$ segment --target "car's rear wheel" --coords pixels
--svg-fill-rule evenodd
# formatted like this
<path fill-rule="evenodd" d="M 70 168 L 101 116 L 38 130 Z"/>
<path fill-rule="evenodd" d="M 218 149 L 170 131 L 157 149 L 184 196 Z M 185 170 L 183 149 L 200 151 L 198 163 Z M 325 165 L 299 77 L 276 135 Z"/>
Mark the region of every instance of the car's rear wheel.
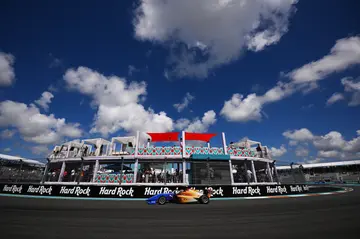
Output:
<path fill-rule="evenodd" d="M 160 205 L 164 205 L 166 202 L 166 198 L 163 196 L 161 196 L 158 200 L 158 204 Z"/>
<path fill-rule="evenodd" d="M 209 202 L 210 201 L 208 196 L 204 195 L 202 195 L 199 199 L 199 200 L 201 204 L 208 204 Z"/>

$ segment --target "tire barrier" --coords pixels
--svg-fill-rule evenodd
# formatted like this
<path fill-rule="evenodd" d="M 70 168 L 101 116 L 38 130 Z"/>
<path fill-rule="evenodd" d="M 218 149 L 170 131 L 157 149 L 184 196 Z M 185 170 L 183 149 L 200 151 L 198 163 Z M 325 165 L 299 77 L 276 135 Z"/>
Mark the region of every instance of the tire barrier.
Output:
<path fill-rule="evenodd" d="M 133 186 L 96 185 L 59 185 L 37 184 L 0 184 L 0 194 L 21 195 L 37 196 L 60 197 L 105 198 L 128 198 L 126 199 L 147 198 L 160 193 L 167 193 L 176 191 L 182 189 L 182 186 Z M 293 195 L 310 193 L 310 187 L 307 185 L 295 185 L 247 185 L 243 186 L 227 185 L 202 186 L 194 185 L 190 185 L 189 187 L 199 190 L 211 189 L 213 198 L 255 197 Z"/>

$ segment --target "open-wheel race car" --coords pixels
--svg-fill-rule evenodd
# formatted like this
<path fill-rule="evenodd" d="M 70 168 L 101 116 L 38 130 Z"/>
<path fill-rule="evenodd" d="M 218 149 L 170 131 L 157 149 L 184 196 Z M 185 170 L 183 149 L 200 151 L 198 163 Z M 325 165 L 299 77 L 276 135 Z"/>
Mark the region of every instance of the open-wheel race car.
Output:
<path fill-rule="evenodd" d="M 204 190 L 202 191 L 189 188 L 185 188 L 177 192 L 165 193 L 161 193 L 151 197 L 146 200 L 146 202 L 150 205 L 156 204 L 163 205 L 167 203 L 174 203 L 185 204 L 192 203 L 207 204 L 210 202 L 211 192 L 210 190 Z"/>

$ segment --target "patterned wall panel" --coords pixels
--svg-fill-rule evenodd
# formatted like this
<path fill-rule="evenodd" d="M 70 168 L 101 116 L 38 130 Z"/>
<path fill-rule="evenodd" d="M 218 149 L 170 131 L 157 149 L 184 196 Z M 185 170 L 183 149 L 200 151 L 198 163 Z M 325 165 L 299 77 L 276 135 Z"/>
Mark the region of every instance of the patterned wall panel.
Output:
<path fill-rule="evenodd" d="M 228 147 L 227 149 L 227 153 L 231 155 L 232 156 L 250 157 L 254 157 L 256 156 L 256 152 L 248 149 L 244 149 L 234 148 Z"/>
<path fill-rule="evenodd" d="M 224 153 L 223 148 L 213 147 L 210 148 L 206 147 L 186 147 L 186 155 L 198 154 L 202 154 L 209 155 L 207 154 L 218 155 L 223 155 Z"/>
<path fill-rule="evenodd" d="M 133 181 L 133 174 L 125 174 L 121 176 L 120 174 L 97 174 L 96 176 L 95 183 L 120 183 L 121 180 L 121 183 L 132 183 Z"/>
<path fill-rule="evenodd" d="M 165 147 L 148 147 L 150 148 L 144 147 L 139 147 L 138 150 L 138 155 L 150 156 L 163 155 L 177 155 L 181 156 L 182 154 L 182 150 L 180 147 L 176 147 L 172 146 L 173 147 L 167 147 L 163 146 Z"/>

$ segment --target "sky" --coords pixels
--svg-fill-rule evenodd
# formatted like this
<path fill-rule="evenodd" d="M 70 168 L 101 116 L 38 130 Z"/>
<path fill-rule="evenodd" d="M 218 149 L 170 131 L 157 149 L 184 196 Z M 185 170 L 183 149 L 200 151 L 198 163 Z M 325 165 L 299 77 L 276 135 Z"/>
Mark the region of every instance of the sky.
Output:
<path fill-rule="evenodd" d="M 5 0 L 0 2 L 0 124 L 0 152 L 43 161 L 55 145 L 69 140 L 102 137 L 108 139 L 115 136 L 135 135 L 137 131 L 146 132 L 201 132 L 218 133 L 211 142 L 211 146 L 221 146 L 221 132 L 225 132 L 227 142 L 237 142 L 245 138 L 259 141 L 270 148 L 274 159 L 286 164 L 290 162 L 308 163 L 360 159 L 360 18 L 358 11 L 360 4 L 358 0 L 337 1 L 333 0 L 191 0 L 85 1 L 35 1 Z"/>

